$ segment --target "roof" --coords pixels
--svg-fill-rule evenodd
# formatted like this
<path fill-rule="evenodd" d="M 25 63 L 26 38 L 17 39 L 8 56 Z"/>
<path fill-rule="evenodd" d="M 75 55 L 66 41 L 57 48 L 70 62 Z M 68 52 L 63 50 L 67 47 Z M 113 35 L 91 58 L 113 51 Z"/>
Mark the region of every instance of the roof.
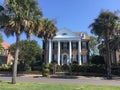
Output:
<path fill-rule="evenodd" d="M 56 36 L 52 39 L 55 40 L 73 40 L 80 39 L 80 36 L 75 34 L 75 33 L 70 30 L 66 28 L 64 28 L 60 30 L 56 33 Z"/>
<path fill-rule="evenodd" d="M 72 31 L 66 28 L 64 28 L 58 31 L 56 34 L 56 36 L 53 38 L 53 40 L 70 40 L 71 39 L 71 40 L 79 40 L 79 39 L 89 40 L 89 36 L 88 35 L 87 32 L 72 32 Z M 84 35 L 82 36 L 82 35 Z M 85 36 L 83 37 L 83 36 Z"/>
<path fill-rule="evenodd" d="M 3 47 L 6 49 L 8 49 L 10 45 L 4 42 L 2 42 L 1 45 Z"/>

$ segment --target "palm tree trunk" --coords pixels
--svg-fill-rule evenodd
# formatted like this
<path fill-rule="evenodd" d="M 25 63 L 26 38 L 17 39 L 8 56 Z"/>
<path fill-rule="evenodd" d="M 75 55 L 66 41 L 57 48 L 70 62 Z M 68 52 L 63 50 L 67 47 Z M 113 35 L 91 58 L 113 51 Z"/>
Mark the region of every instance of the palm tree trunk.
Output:
<path fill-rule="evenodd" d="M 19 33 L 16 37 L 16 44 L 15 57 L 13 65 L 12 80 L 12 84 L 16 84 L 16 80 L 17 70 L 17 64 L 18 60 L 19 50 L 20 46 L 19 45 L 20 39 L 20 35 Z"/>
<path fill-rule="evenodd" d="M 111 64 L 110 51 L 109 42 L 110 41 L 106 40 L 106 46 L 108 59 L 107 62 L 107 79 L 112 79 L 111 72 Z"/>
<path fill-rule="evenodd" d="M 44 55 L 44 59 L 45 63 L 48 63 L 48 43 L 46 39 L 45 41 L 45 48 Z"/>

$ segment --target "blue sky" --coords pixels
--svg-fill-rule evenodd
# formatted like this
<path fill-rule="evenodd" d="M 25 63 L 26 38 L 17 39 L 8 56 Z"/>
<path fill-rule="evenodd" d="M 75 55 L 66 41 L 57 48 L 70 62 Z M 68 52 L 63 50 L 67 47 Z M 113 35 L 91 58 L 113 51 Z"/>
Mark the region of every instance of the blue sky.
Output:
<path fill-rule="evenodd" d="M 39 4 L 39 6 L 42 12 L 44 17 L 47 18 L 51 19 L 55 19 L 57 20 L 57 24 L 56 25 L 59 30 L 65 27 L 73 31 L 74 32 L 79 32 L 83 31 L 84 32 L 88 32 L 89 35 L 91 35 L 90 33 L 90 29 L 88 27 L 98 15 L 99 13 L 102 9 L 107 10 L 113 11 L 118 10 L 120 9 L 120 0 L 37 0 Z M 15 43 L 15 37 L 10 37 L 8 38 L 2 33 L 3 34 L 3 38 L 6 43 L 10 44 Z M 31 39 L 33 39 L 37 40 L 39 44 L 41 44 L 41 40 L 33 36 Z M 25 34 L 21 35 L 21 39 L 26 39 L 25 35 L 23 35 Z M 4 0 L 1 0 L 0 4 L 2 4 L 2 1 Z"/>

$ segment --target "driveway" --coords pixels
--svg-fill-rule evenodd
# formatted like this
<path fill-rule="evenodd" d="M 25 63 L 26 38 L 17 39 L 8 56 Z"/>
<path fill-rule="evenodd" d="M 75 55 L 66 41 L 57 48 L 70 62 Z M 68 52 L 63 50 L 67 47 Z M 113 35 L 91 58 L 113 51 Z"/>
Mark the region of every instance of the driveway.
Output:
<path fill-rule="evenodd" d="M 57 76 L 47 77 L 43 77 L 40 75 L 19 75 L 17 78 L 17 82 L 33 82 L 48 83 L 60 83 L 64 84 L 62 83 L 67 84 L 83 84 L 98 85 L 103 85 L 116 86 L 120 86 L 120 77 L 115 77 L 111 80 L 107 80 L 106 78 L 102 77 L 91 77 L 77 76 L 79 77 L 73 76 Z M 11 75 L 0 75 L 0 81 L 5 82 L 10 82 L 12 78 L 11 79 Z"/>

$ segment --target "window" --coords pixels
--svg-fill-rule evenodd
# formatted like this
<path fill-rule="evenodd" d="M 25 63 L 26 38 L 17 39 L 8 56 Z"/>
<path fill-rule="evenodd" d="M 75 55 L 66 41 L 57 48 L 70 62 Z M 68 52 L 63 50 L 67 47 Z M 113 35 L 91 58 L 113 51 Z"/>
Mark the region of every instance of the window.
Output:
<path fill-rule="evenodd" d="M 62 33 L 62 35 L 67 35 L 67 33 Z"/>
<path fill-rule="evenodd" d="M 87 63 L 87 55 L 82 55 L 83 63 Z"/>
<path fill-rule="evenodd" d="M 73 48 L 73 49 L 77 49 L 77 44 L 75 43 L 72 44 Z"/>
<path fill-rule="evenodd" d="M 62 49 L 68 49 L 68 45 L 70 45 L 66 42 L 63 42 L 62 45 Z"/>
<path fill-rule="evenodd" d="M 53 49 L 57 49 L 58 47 L 58 43 L 57 42 L 53 42 Z"/>
<path fill-rule="evenodd" d="M 72 55 L 72 61 L 73 61 L 77 60 L 77 55 Z"/>
<path fill-rule="evenodd" d="M 57 56 L 58 58 L 57 54 L 53 54 L 53 58 L 52 56 L 53 61 L 56 61 L 57 63 Z"/>
<path fill-rule="evenodd" d="M 87 49 L 86 42 L 82 42 L 82 49 Z"/>

